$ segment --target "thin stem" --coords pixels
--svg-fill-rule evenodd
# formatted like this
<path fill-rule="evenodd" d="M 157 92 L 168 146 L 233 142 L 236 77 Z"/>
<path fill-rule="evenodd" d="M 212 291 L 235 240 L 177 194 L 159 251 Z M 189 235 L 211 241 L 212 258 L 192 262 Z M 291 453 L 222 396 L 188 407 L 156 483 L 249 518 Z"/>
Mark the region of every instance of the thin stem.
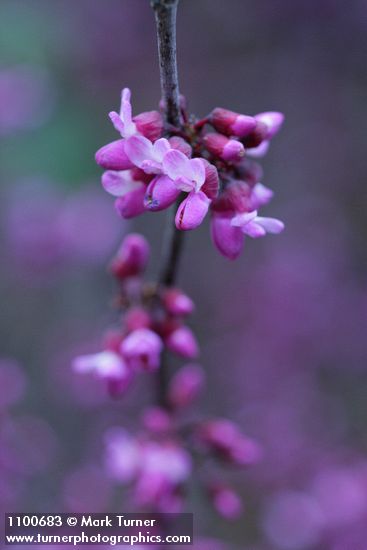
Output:
<path fill-rule="evenodd" d="M 166 123 L 179 128 L 181 121 L 180 112 L 179 91 L 176 50 L 176 19 L 178 0 L 151 0 L 151 4 L 155 14 L 157 33 L 160 74 L 162 94 L 162 98 L 164 103 Z"/>
<path fill-rule="evenodd" d="M 157 33 L 160 75 L 162 95 L 166 125 L 178 129 L 182 126 L 180 111 L 179 89 L 178 78 L 176 48 L 176 19 L 178 0 L 151 0 L 151 5 L 155 13 Z M 158 283 L 163 286 L 171 286 L 175 284 L 178 273 L 179 260 L 182 252 L 183 238 L 183 232 L 177 230 L 174 224 L 174 214 L 170 212 L 167 218 L 167 232 L 163 244 L 161 270 Z M 163 357 L 161 366 L 158 375 L 158 402 L 163 407 L 168 408 L 167 398 L 168 372 L 166 357 Z"/>

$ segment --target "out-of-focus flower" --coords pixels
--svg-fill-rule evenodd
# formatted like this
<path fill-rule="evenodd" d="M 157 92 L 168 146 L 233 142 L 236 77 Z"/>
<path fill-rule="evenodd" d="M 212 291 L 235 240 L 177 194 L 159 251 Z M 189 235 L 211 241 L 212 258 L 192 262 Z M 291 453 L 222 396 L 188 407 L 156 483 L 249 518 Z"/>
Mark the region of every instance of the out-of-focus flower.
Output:
<path fill-rule="evenodd" d="M 214 507 L 219 515 L 228 520 L 235 520 L 239 518 L 243 512 L 243 506 L 242 501 L 238 494 L 230 487 L 222 484 L 214 484 L 209 489 L 209 494 Z"/>
<path fill-rule="evenodd" d="M 229 420 L 223 419 L 215 419 L 203 423 L 198 427 L 197 436 L 199 442 L 210 449 L 214 450 L 220 457 L 234 464 L 245 466 L 253 464 L 259 461 L 262 455 L 261 449 L 255 441 L 242 434 L 238 426 Z"/>
<path fill-rule="evenodd" d="M 132 379 L 132 372 L 124 360 L 122 356 L 112 351 L 107 350 L 96 354 L 95 354 L 76 357 L 73 362 L 73 367 L 75 371 L 81 374 L 92 374 L 98 378 L 107 382 L 110 389 L 113 393 L 121 393 L 127 389 Z"/>
<path fill-rule="evenodd" d="M 145 328 L 140 328 L 130 333 L 123 341 L 121 345 L 121 351 L 123 355 L 129 362 L 134 369 L 143 370 L 150 372 L 154 371 L 159 367 L 160 361 L 160 356 L 163 346 L 162 340 L 160 338 L 156 333 L 149 329 Z"/>
<path fill-rule="evenodd" d="M 170 440 L 158 441 L 143 439 L 135 439 L 123 430 L 117 428 L 109 431 L 106 437 L 106 458 L 105 462 L 107 470 L 111 477 L 123 483 L 133 482 L 133 492 L 136 503 L 162 511 L 179 511 L 182 503 L 179 491 L 180 487 L 188 478 L 191 472 L 191 459 L 188 453 L 175 442 Z"/>
<path fill-rule="evenodd" d="M 199 348 L 195 337 L 192 331 L 188 327 L 184 326 L 180 326 L 169 334 L 165 340 L 165 345 L 166 343 L 168 349 L 177 354 L 187 359 L 195 359 L 199 354 Z"/>
<path fill-rule="evenodd" d="M 117 278 L 122 279 L 143 274 L 149 259 L 150 249 L 149 244 L 145 238 L 139 234 L 131 233 L 125 237 L 116 255 L 112 261 L 110 267 L 111 271 Z"/>
<path fill-rule="evenodd" d="M 205 379 L 204 371 L 199 365 L 193 364 L 188 364 L 184 366 L 175 374 L 170 383 L 168 393 L 169 401 L 174 408 L 180 408 L 188 406 L 196 399 L 203 387 Z"/>

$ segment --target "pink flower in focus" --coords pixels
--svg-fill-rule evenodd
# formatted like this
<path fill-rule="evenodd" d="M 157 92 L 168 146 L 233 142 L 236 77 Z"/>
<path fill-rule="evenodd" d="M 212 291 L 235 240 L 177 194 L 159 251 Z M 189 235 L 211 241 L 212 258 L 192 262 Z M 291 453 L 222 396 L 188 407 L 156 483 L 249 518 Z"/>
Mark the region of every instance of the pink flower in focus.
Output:
<path fill-rule="evenodd" d="M 132 109 L 130 100 L 131 96 L 131 91 L 127 88 L 123 88 L 121 95 L 121 101 L 120 112 L 118 113 L 114 111 L 110 112 L 109 116 L 116 130 L 120 133 L 123 138 L 127 138 L 137 133 L 137 129 L 136 124 L 132 121 Z"/>
<path fill-rule="evenodd" d="M 272 233 L 277 234 L 283 231 L 285 225 L 280 220 L 273 218 L 261 217 L 257 215 L 257 211 L 256 211 L 236 215 L 231 221 L 231 225 L 234 227 L 238 227 L 244 234 L 256 238 L 264 236 L 268 233 Z"/>
<path fill-rule="evenodd" d="M 148 174 L 161 174 L 163 170 L 162 162 L 167 152 L 171 150 L 171 146 L 168 140 L 164 138 L 159 139 L 153 143 L 148 139 L 143 136 L 133 136 L 125 142 L 125 150 L 128 157 L 133 164 Z"/>

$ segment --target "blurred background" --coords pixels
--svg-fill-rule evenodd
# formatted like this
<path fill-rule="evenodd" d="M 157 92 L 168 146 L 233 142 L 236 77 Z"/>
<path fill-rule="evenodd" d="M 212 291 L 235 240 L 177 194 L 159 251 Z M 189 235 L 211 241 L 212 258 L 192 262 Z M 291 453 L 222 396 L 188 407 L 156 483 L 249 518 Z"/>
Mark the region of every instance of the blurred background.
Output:
<path fill-rule="evenodd" d="M 367 550 L 367 375 L 366 194 L 367 160 L 365 145 L 367 126 L 367 8 L 365 0 L 256 0 L 181 0 L 178 19 L 178 54 L 181 92 L 187 97 L 191 111 L 202 117 L 217 105 L 250 114 L 268 110 L 284 111 L 287 121 L 262 164 L 266 172 L 263 182 L 277 193 L 266 214 L 285 220 L 287 230 L 279 237 L 246 242 L 245 252 L 235 264 L 221 258 L 211 245 L 207 223 L 188 236 L 179 282 L 199 304 L 191 323 L 200 340 L 209 385 L 200 406 L 208 415 L 231 417 L 264 446 L 264 461 L 244 473 L 228 472 L 245 501 L 245 516 L 232 524 L 219 520 L 194 485 L 190 502 L 201 535 L 213 539 L 204 548 L 233 548 L 251 550 Z M 105 267 L 126 231 L 140 231 L 149 237 L 154 251 L 149 274 L 154 278 L 158 270 L 165 215 L 148 215 L 128 223 L 115 216 L 112 201 L 100 188 L 100 169 L 94 164 L 94 150 L 117 138 L 106 113 L 118 108 L 121 87 L 132 88 L 134 113 L 156 108 L 160 95 L 154 19 L 147 0 L 2 0 L 0 6 L 0 196 L 1 221 L 0 508 L 5 511 L 110 511 L 115 490 L 101 467 L 101 438 L 107 426 L 122 424 L 133 431 L 143 404 L 151 400 L 151 389 L 145 379 L 122 401 L 112 401 L 98 385 L 72 374 L 69 362 L 77 353 L 98 350 L 103 330 L 116 319 L 111 304 L 115 287 Z"/>

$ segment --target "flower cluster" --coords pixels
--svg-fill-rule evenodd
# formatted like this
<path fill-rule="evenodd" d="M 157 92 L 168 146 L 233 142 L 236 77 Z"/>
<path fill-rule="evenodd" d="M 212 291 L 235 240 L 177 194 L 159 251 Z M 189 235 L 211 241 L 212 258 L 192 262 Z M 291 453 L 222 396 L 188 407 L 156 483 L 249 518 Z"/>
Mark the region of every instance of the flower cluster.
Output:
<path fill-rule="evenodd" d="M 120 290 L 118 301 L 123 310 L 121 326 L 110 331 L 105 336 L 104 349 L 96 354 L 80 356 L 74 360 L 74 368 L 77 372 L 89 374 L 105 380 L 111 393 L 115 395 L 122 394 L 130 385 L 135 376 L 140 372 L 155 372 L 160 366 L 161 355 L 164 348 L 185 359 L 196 359 L 199 354 L 199 348 L 194 334 L 185 323 L 185 319 L 194 309 L 194 302 L 178 288 L 169 288 L 159 289 L 144 283 L 141 277 L 147 265 L 150 250 L 148 242 L 140 234 L 129 234 L 123 241 L 110 266 L 111 271 L 119 282 Z"/>
<path fill-rule="evenodd" d="M 119 284 L 118 306 L 122 308 L 122 316 L 120 326 L 109 331 L 105 336 L 103 349 L 96 354 L 80 356 L 74 359 L 74 371 L 100 379 L 114 396 L 123 395 L 139 372 L 156 373 L 162 366 L 162 351 L 172 352 L 187 361 L 170 379 L 167 386 L 164 406 L 149 408 L 142 414 L 142 430 L 133 436 L 120 427 L 113 428 L 106 434 L 106 472 L 115 482 L 130 486 L 132 499 L 139 508 L 162 511 L 179 511 L 182 507 L 187 487 L 193 471 L 196 457 L 225 464 L 247 466 L 257 462 L 260 456 L 259 445 L 243 435 L 238 427 L 227 420 L 219 419 L 186 421 L 184 416 L 204 387 L 205 377 L 202 367 L 193 361 L 199 356 L 199 347 L 193 332 L 185 323 L 187 316 L 194 311 L 194 303 L 183 291 L 175 287 L 158 287 L 144 282 L 142 277 L 147 265 L 150 252 L 148 243 L 140 234 L 129 234 L 125 238 L 109 267 Z M 218 513 L 227 518 L 236 518 L 242 510 L 242 504 L 237 492 L 215 474 L 209 476 L 207 468 L 202 483 L 207 494 Z"/>
<path fill-rule="evenodd" d="M 105 436 L 105 466 L 108 476 L 117 483 L 129 487 L 129 499 L 140 509 L 163 512 L 178 512 L 182 511 L 190 480 L 195 470 L 201 486 L 217 513 L 227 519 L 236 519 L 241 513 L 243 508 L 241 499 L 236 491 L 228 482 L 223 480 L 224 472 L 222 468 L 220 475 L 213 469 L 212 462 L 216 465 L 245 467 L 256 463 L 260 457 L 260 448 L 253 440 L 243 435 L 238 427 L 230 421 L 220 419 L 198 420 L 187 425 L 183 420 L 184 408 L 191 404 L 202 388 L 203 382 L 201 366 L 191 364 L 183 367 L 172 379 L 169 390 L 170 411 L 157 407 L 145 410 L 142 417 L 142 430 L 133 436 L 122 427 L 110 428 Z M 201 463 L 205 465 L 205 471 L 197 466 Z M 176 394 L 178 386 L 181 388 L 180 395 Z"/>
<path fill-rule="evenodd" d="M 180 128 L 164 128 L 163 119 L 159 111 L 145 112 L 133 117 L 129 89 L 125 88 L 122 92 L 120 113 L 110 112 L 110 119 L 122 138 L 106 145 L 96 152 L 96 162 L 106 170 L 102 177 L 102 184 L 106 191 L 116 197 L 115 208 L 121 216 L 128 219 L 148 211 L 160 211 L 177 202 L 178 206 L 175 218 L 176 227 L 180 230 L 192 230 L 200 225 L 210 209 L 211 213 L 211 231 L 214 244 L 223 255 L 231 259 L 236 258 L 241 251 L 245 235 L 257 238 L 269 233 L 280 233 L 283 229 L 283 223 L 277 219 L 258 216 L 258 209 L 270 201 L 274 193 L 261 183 L 261 167 L 250 157 L 260 157 L 267 152 L 271 138 L 280 130 L 284 116 L 278 112 L 265 112 L 251 117 L 220 108 L 215 108 L 208 117 L 198 121 L 188 116 L 182 100 L 182 124 Z"/>

